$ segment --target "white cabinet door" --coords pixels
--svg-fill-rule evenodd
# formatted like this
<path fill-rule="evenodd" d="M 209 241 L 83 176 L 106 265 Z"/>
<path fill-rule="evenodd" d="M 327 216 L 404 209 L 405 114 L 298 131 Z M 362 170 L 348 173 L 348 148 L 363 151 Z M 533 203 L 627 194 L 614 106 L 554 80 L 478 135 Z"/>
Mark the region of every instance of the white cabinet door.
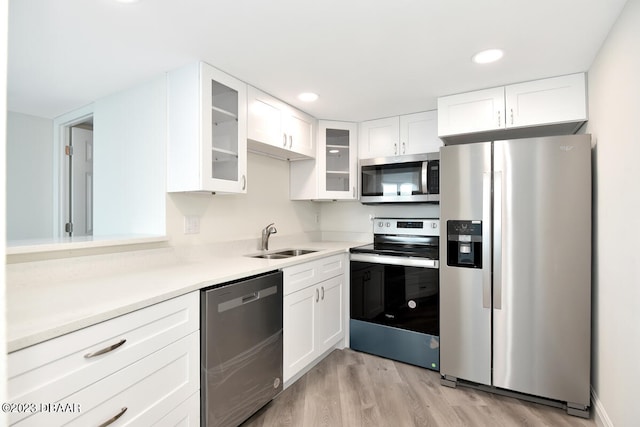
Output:
<path fill-rule="evenodd" d="M 587 120 L 586 85 L 584 73 L 563 76 L 511 85 L 506 87 L 506 127 L 518 127 L 531 126 L 543 123 L 553 123 L 583 121 Z"/>
<path fill-rule="evenodd" d="M 321 120 L 318 124 L 317 151 L 316 160 L 290 162 L 290 200 L 357 200 L 357 151 L 356 147 L 357 135 L 357 124 L 353 123 Z"/>
<path fill-rule="evenodd" d="M 247 137 L 252 140 L 276 147 L 285 147 L 288 142 L 284 139 L 283 128 L 283 116 L 281 103 L 274 98 L 264 93 L 253 87 L 249 86 L 248 91 L 248 122 Z"/>
<path fill-rule="evenodd" d="M 320 354 L 334 345 L 343 337 L 344 331 L 344 321 L 343 292 L 345 288 L 345 276 L 341 275 L 320 283 L 320 300 L 317 321 L 316 320 L 318 346 Z"/>
<path fill-rule="evenodd" d="M 312 286 L 285 296 L 283 304 L 283 377 L 285 382 L 310 363 L 317 357 L 317 350 L 314 324 L 315 324 L 317 305 L 316 300 L 319 296 L 319 290 Z"/>
<path fill-rule="evenodd" d="M 318 170 L 319 188 L 319 199 L 338 200 L 357 200 L 357 153 L 356 149 L 357 133 L 357 124 L 351 123 L 328 121 L 320 121 L 319 125 L 318 152 L 317 159 L 319 166 Z"/>
<path fill-rule="evenodd" d="M 313 132 L 314 130 L 314 118 L 296 109 L 287 108 L 287 113 L 285 125 L 285 136 L 288 140 L 288 148 L 289 150 L 311 158 L 315 157 L 314 147 L 315 149 Z"/>
<path fill-rule="evenodd" d="M 247 183 L 246 169 L 247 155 L 246 129 L 247 117 L 247 85 L 205 63 L 200 62 L 168 73 L 168 171 L 167 190 L 171 192 L 194 191 L 203 191 L 237 193 L 246 193 Z"/>
<path fill-rule="evenodd" d="M 248 88 L 248 122 L 247 136 L 250 142 L 249 146 L 253 151 L 285 159 L 303 159 L 315 157 L 315 119 L 311 116 L 290 106 L 283 102 L 253 87 Z"/>
<path fill-rule="evenodd" d="M 437 110 L 429 111 L 400 116 L 400 154 L 420 154 L 434 152 L 438 152 L 443 143 L 438 136 L 437 124 L 438 118 Z"/>
<path fill-rule="evenodd" d="M 504 107 L 504 87 L 488 89 L 438 98 L 438 135 L 443 136 L 470 133 L 499 129 L 505 128 Z"/>
<path fill-rule="evenodd" d="M 358 150 L 360 159 L 380 157 L 387 157 L 394 156 L 399 154 L 399 117 L 392 117 L 362 122 L 359 127 L 359 146 Z"/>
<path fill-rule="evenodd" d="M 246 170 L 247 158 L 246 135 L 247 110 L 246 103 L 246 85 L 238 80 L 204 63 L 201 64 L 202 133 L 203 154 L 202 158 L 203 184 L 204 190 L 234 193 L 246 193 Z"/>

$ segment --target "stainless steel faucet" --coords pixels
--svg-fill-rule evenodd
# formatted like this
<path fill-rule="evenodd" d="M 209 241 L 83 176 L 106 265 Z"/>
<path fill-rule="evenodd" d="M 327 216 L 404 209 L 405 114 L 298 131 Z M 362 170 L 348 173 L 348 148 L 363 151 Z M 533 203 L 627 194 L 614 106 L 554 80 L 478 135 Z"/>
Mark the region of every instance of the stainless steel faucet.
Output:
<path fill-rule="evenodd" d="M 277 229 L 274 227 L 274 223 L 272 223 L 268 225 L 262 230 L 262 242 L 261 249 L 264 250 L 268 250 L 268 246 L 269 240 L 270 235 L 273 234 L 277 233 Z"/>

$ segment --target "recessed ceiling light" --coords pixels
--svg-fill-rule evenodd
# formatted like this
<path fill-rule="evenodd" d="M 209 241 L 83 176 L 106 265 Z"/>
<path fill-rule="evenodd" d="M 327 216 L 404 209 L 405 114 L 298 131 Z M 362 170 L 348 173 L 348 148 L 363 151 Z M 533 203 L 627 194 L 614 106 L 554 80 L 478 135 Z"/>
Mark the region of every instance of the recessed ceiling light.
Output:
<path fill-rule="evenodd" d="M 312 102 L 317 100 L 318 99 L 318 95 L 315 93 L 309 92 L 305 92 L 300 94 L 299 93 L 298 97 L 301 101 L 306 102 Z"/>
<path fill-rule="evenodd" d="M 136 3 L 140 0 L 116 0 L 116 2 L 126 4 L 128 4 Z"/>
<path fill-rule="evenodd" d="M 472 59 L 474 63 L 481 64 L 485 64 L 497 61 L 503 57 L 504 53 L 501 49 L 488 49 L 475 54 Z"/>

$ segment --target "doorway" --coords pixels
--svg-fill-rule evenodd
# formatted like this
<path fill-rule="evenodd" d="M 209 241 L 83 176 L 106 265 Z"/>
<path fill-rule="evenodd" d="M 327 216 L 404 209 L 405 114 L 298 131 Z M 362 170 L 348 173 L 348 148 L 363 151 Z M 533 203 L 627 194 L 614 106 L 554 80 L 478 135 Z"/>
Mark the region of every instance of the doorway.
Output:
<path fill-rule="evenodd" d="M 68 180 L 68 202 L 64 218 L 66 218 L 65 233 L 69 236 L 91 236 L 93 232 L 93 125 L 92 118 L 84 122 L 69 127 L 69 143 L 65 148 L 66 164 Z"/>

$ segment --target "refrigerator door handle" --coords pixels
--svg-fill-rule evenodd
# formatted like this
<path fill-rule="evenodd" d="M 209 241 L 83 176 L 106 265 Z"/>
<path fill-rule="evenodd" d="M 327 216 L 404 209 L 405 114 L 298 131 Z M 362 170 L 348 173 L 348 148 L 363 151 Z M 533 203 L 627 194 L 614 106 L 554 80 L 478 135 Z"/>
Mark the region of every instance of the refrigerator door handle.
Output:
<path fill-rule="evenodd" d="M 483 285 L 482 296 L 483 308 L 491 309 L 491 222 L 491 173 L 486 171 L 483 175 L 483 218 L 482 241 L 482 251 L 483 277 L 482 281 Z"/>
<path fill-rule="evenodd" d="M 502 227 L 503 199 L 502 176 L 502 172 L 494 172 L 494 195 L 493 228 L 494 231 L 493 252 L 493 308 L 501 311 L 502 299 L 502 236 L 503 232 Z"/>

